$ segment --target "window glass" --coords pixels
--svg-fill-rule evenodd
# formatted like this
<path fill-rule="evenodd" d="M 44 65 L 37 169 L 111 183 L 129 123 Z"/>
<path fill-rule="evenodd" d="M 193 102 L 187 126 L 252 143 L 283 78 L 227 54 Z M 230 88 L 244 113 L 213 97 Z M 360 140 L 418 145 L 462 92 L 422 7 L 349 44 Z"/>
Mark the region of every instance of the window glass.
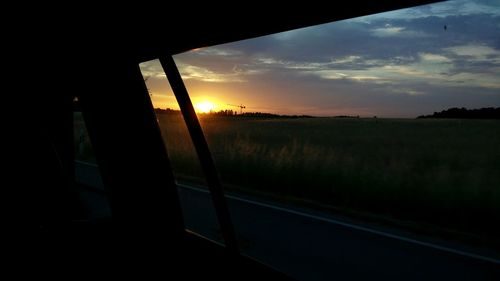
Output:
<path fill-rule="evenodd" d="M 81 112 L 75 111 L 73 114 L 74 142 L 74 146 L 75 160 L 92 163 L 96 163 L 95 154 L 92 147 L 85 124 L 83 117 Z"/>
<path fill-rule="evenodd" d="M 247 227 L 261 228 L 267 214 L 256 212 L 256 206 L 241 202 L 250 199 L 260 202 L 285 205 L 294 210 L 304 208 L 330 215 L 340 215 L 386 227 L 393 226 L 450 240 L 498 247 L 499 226 L 493 223 L 500 217 L 500 124 L 498 119 L 500 107 L 500 7 L 496 1 L 448 1 L 441 3 L 363 17 L 195 50 L 174 56 L 199 116 L 221 178 L 228 193 L 244 200 L 230 202 L 237 231 L 242 239 L 249 241 L 246 251 L 272 251 L 266 246 L 259 246 L 259 236 Z M 252 213 L 254 220 L 248 220 L 246 211 Z M 271 239 L 272 231 L 266 231 L 267 239 Z"/>
<path fill-rule="evenodd" d="M 211 199 L 201 167 L 187 128 L 172 90 L 158 59 L 139 64 L 155 111 L 161 132 L 168 154 L 177 184 L 186 227 L 188 230 L 220 243 L 224 243 Z"/>
<path fill-rule="evenodd" d="M 85 218 L 92 221 L 107 219 L 111 218 L 111 211 L 109 203 L 98 167 L 96 163 L 96 159 L 84 120 L 80 111 L 75 111 L 73 114 L 74 141 L 75 169 L 75 181 L 77 184 L 79 197 L 85 213 Z M 79 103 L 76 97 L 74 103 Z"/>
<path fill-rule="evenodd" d="M 369 240 L 366 233 L 403 241 L 428 241 L 428 236 L 439 245 L 458 244 L 499 250 L 500 227 L 495 222 L 500 216 L 500 125 L 499 121 L 500 99 L 500 5 L 493 1 L 449 1 L 440 3 L 357 18 L 246 40 L 194 50 L 174 56 L 197 112 L 225 189 L 242 252 L 287 272 L 300 279 L 316 278 L 330 280 L 342 272 L 341 267 L 331 270 L 332 261 L 348 270 L 354 264 L 362 264 L 369 268 L 374 256 L 361 254 L 363 249 L 384 254 L 390 246 Z M 186 157 L 181 145 L 167 146 L 173 159 L 176 152 Z M 375 273 L 395 270 L 388 262 L 387 268 L 372 268 Z M 396 260 L 406 255 L 395 254 L 380 260 Z M 193 170 L 188 176 L 199 177 Z"/>

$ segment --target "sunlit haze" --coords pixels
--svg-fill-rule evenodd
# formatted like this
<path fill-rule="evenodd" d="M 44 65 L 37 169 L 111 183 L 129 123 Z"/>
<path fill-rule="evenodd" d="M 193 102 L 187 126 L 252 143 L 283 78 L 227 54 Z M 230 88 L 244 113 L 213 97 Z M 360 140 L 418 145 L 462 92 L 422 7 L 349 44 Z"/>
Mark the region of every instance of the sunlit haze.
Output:
<path fill-rule="evenodd" d="M 195 107 L 196 112 L 203 113 L 208 113 L 212 111 L 216 110 L 216 105 L 213 103 L 209 101 L 204 101 L 202 102 L 201 102 L 194 104 L 194 109 Z"/>
<path fill-rule="evenodd" d="M 414 117 L 453 107 L 479 108 L 484 107 L 500 107 L 500 1 L 480 0 L 458 0 L 406 9 L 337 22 L 195 50 L 173 56 L 198 113 L 229 109 L 237 111 L 241 109 L 227 104 L 245 105 L 245 112 L 265 112 L 281 114 L 302 114 L 322 116 L 349 115 L 391 117 Z M 143 75 L 149 77 L 147 83 L 155 107 L 179 109 L 158 60 L 140 64 Z"/>

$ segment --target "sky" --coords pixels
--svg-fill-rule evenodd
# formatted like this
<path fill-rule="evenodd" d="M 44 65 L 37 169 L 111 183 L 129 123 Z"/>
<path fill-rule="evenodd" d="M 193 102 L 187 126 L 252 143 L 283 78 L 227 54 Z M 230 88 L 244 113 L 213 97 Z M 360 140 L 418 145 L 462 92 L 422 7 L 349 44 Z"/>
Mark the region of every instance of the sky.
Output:
<path fill-rule="evenodd" d="M 173 56 L 196 108 L 199 111 L 231 109 L 239 111 L 234 105 L 244 104 L 246 112 L 265 112 L 281 114 L 303 114 L 319 116 L 357 115 L 364 117 L 412 118 L 454 107 L 478 108 L 485 107 L 500 107 L 500 0 L 455 0 L 351 19 L 240 41 L 194 50 Z M 140 64 L 144 78 L 148 76 L 147 85 L 155 107 L 168 108 L 178 108 L 160 63 L 156 60 Z"/>

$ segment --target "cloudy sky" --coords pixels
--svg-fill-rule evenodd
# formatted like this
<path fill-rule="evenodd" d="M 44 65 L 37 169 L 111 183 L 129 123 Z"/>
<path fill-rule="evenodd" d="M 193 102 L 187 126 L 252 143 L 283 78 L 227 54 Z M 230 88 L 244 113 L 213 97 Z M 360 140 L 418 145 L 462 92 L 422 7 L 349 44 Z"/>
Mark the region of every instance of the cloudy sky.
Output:
<path fill-rule="evenodd" d="M 227 109 L 237 109 L 226 104 L 245 104 L 247 110 L 285 114 L 305 114 L 321 116 L 348 115 L 391 117 L 414 117 L 453 107 L 479 108 L 484 107 L 500 107 L 500 0 L 458 0 L 390 12 L 342 21 L 195 50 L 174 56 L 194 103 L 211 102 L 214 110 Z M 147 81 L 155 106 L 160 107 L 178 108 L 158 61 L 152 61 L 141 64 L 143 75 L 150 77 Z"/>

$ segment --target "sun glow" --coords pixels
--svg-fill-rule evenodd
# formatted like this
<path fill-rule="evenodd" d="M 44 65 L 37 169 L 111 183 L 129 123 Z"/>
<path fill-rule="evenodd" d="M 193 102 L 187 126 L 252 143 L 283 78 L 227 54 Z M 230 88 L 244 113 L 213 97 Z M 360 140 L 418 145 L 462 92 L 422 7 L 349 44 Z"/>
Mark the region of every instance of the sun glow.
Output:
<path fill-rule="evenodd" d="M 203 102 L 199 102 L 194 105 L 196 112 L 201 113 L 208 113 L 211 111 L 215 110 L 216 107 L 215 104 L 209 101 L 201 101 Z"/>

